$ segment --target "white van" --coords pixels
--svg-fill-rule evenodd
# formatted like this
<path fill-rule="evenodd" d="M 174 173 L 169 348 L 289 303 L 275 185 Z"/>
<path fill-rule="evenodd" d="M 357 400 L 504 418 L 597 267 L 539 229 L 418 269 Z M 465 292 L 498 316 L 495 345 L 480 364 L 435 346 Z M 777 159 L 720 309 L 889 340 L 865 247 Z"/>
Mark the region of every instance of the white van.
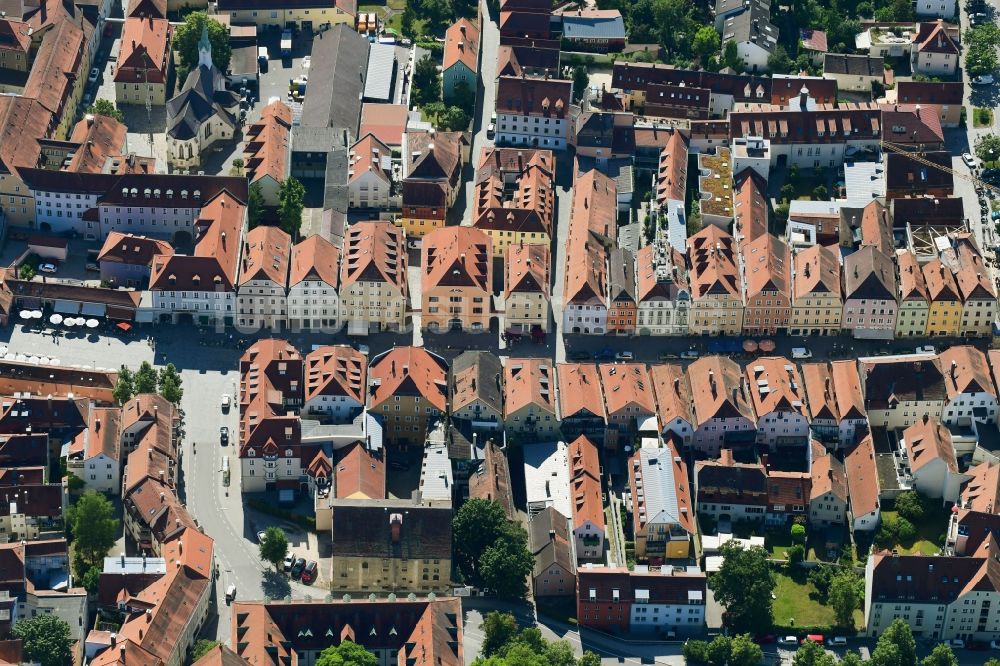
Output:
<path fill-rule="evenodd" d="M 236 587 L 234 584 L 230 584 L 226 589 L 225 598 L 227 604 L 231 603 L 235 600 L 236 592 Z"/>
<path fill-rule="evenodd" d="M 258 47 L 258 60 L 263 62 L 267 62 L 269 60 L 269 56 L 267 47 L 263 46 Z"/>
<path fill-rule="evenodd" d="M 807 349 L 803 347 L 799 347 L 797 348 L 792 348 L 792 355 L 793 359 L 807 359 L 812 357 L 812 353 Z"/>

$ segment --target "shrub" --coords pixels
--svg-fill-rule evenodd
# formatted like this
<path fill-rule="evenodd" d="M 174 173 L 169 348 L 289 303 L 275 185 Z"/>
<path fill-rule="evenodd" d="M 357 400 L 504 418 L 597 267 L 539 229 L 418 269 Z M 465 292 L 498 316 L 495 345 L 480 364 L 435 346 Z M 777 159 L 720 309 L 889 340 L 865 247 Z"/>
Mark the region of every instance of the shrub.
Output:
<path fill-rule="evenodd" d="M 804 525 L 798 524 L 793 524 L 791 528 L 791 537 L 794 543 L 801 544 L 805 542 L 806 538 L 806 529 Z"/>
<path fill-rule="evenodd" d="M 787 554 L 788 562 L 793 565 L 801 563 L 805 558 L 805 551 L 804 546 L 800 544 L 797 544 L 788 549 Z"/>
<path fill-rule="evenodd" d="M 707 664 L 709 660 L 708 653 L 708 642 L 701 640 L 689 640 L 684 644 L 683 651 L 683 655 L 687 663 Z"/>
<path fill-rule="evenodd" d="M 900 517 L 897 522 L 897 531 L 899 542 L 908 544 L 913 542 L 916 536 L 916 529 L 910 521 L 904 518 Z"/>

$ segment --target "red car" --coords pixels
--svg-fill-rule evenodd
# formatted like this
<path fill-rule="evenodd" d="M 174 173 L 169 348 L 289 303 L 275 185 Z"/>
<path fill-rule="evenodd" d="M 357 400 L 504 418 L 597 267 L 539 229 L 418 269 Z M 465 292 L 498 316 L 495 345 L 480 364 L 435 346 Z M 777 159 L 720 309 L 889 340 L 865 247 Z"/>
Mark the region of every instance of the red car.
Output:
<path fill-rule="evenodd" d="M 776 636 L 773 634 L 759 634 L 754 636 L 753 641 L 760 645 L 771 644 L 776 641 Z"/>
<path fill-rule="evenodd" d="M 802 639 L 801 643 L 804 644 L 807 642 L 814 642 L 823 645 L 824 641 L 824 636 L 819 634 L 809 634 L 803 639 Z"/>
<path fill-rule="evenodd" d="M 318 564 L 314 561 L 309 561 L 302 570 L 301 575 L 301 581 L 308 584 L 314 582 L 317 574 Z"/>

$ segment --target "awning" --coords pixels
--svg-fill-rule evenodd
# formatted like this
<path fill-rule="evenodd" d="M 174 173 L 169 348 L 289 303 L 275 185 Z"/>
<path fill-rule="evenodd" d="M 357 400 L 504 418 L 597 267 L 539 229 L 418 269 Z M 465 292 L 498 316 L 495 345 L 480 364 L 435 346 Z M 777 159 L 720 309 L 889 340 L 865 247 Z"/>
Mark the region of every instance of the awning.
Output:
<path fill-rule="evenodd" d="M 369 331 L 369 323 L 364 320 L 349 320 L 347 334 L 358 336 L 368 335 Z"/>
<path fill-rule="evenodd" d="M 121 329 L 123 331 L 128 331 L 131 329 L 131 325 L 129 323 L 125 322 L 120 322 L 117 324 L 117 328 Z"/>
<path fill-rule="evenodd" d="M 79 313 L 80 309 L 80 304 L 79 302 L 64 300 L 56 300 L 54 304 L 54 310 L 59 313 L 75 315 Z"/>
<path fill-rule="evenodd" d="M 99 303 L 83 303 L 82 305 L 81 314 L 90 317 L 98 316 L 101 317 L 105 316 L 106 312 L 106 308 L 105 304 Z"/>
<path fill-rule="evenodd" d="M 106 316 L 111 319 L 129 321 L 133 319 L 134 314 L 132 310 L 115 306 L 107 306 L 106 311 Z"/>

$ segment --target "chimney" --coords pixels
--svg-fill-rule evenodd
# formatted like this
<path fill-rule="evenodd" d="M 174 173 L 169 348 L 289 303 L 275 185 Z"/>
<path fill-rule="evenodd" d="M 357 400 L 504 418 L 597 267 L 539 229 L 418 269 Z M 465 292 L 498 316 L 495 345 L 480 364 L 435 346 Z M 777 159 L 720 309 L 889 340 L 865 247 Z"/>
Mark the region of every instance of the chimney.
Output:
<path fill-rule="evenodd" d="M 809 92 L 807 88 L 803 87 L 800 91 L 799 98 L 800 110 L 804 111 L 807 110 L 808 102 L 808 98 Z"/>
<path fill-rule="evenodd" d="M 714 376 L 714 371 L 710 370 L 709 371 L 708 377 L 713 398 L 717 396 L 717 387 L 716 382 Z"/>
<path fill-rule="evenodd" d="M 95 419 L 95 430 L 98 434 L 100 432 L 101 424 L 100 418 L 96 418 L 98 419 Z"/>
<path fill-rule="evenodd" d="M 160 495 L 160 499 L 161 503 L 164 503 L 165 501 L 165 493 L 161 492 Z"/>
<path fill-rule="evenodd" d="M 398 513 L 394 513 L 390 515 L 390 535 L 393 543 L 397 543 L 400 541 L 402 522 L 402 514 Z"/>
<path fill-rule="evenodd" d="M 929 419 L 929 415 L 926 413 L 925 413 L 922 418 L 922 422 L 926 425 L 928 423 Z"/>
<path fill-rule="evenodd" d="M 548 531 L 550 541 L 554 541 L 556 536 L 556 534 L 555 530 L 549 530 L 549 533 Z"/>
<path fill-rule="evenodd" d="M 114 632 L 110 634 L 110 641 L 111 647 L 115 647 L 117 640 L 117 636 Z"/>

